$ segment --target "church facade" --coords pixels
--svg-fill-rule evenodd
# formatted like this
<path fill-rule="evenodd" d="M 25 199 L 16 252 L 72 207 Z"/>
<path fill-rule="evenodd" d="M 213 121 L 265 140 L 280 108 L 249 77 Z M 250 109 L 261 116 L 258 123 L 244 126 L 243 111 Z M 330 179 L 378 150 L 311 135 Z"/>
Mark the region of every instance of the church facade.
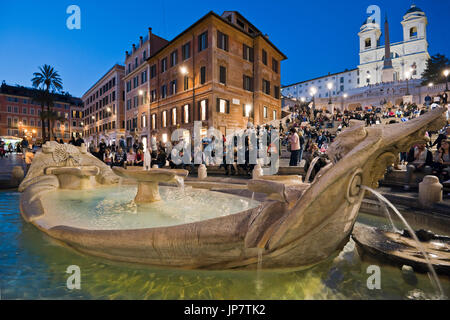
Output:
<path fill-rule="evenodd" d="M 427 18 L 424 12 L 414 5 L 406 12 L 401 22 L 403 29 L 403 41 L 395 43 L 390 43 L 390 56 L 393 70 L 392 75 L 392 81 L 396 81 L 410 79 L 420 79 L 423 72 L 426 68 L 426 63 L 429 58 L 427 36 L 426 30 L 427 24 Z M 360 63 L 358 67 L 360 75 L 359 87 L 384 82 L 388 82 L 383 77 L 383 71 L 386 47 L 380 45 L 381 30 L 379 25 L 369 19 L 362 25 L 358 34 L 360 41 Z M 385 36 L 390 35 L 386 30 L 387 22 L 385 25 Z"/>
<path fill-rule="evenodd" d="M 406 12 L 401 23 L 403 30 L 403 41 L 391 43 L 389 37 L 389 25 L 386 18 L 384 26 L 385 45 L 381 45 L 381 37 L 382 33 L 380 25 L 369 18 L 363 23 L 358 34 L 359 38 L 359 64 L 356 68 L 333 74 L 320 77 L 296 83 L 282 87 L 282 96 L 293 98 L 311 100 L 311 89 L 317 92 L 315 98 L 335 97 L 351 95 L 353 91 L 359 91 L 364 87 L 376 84 L 415 79 L 420 79 L 423 72 L 426 68 L 426 64 L 429 57 L 427 37 L 427 17 L 421 9 L 413 5 Z M 317 83 L 319 79 L 326 83 L 331 81 L 333 90 L 329 90 L 326 84 Z"/>

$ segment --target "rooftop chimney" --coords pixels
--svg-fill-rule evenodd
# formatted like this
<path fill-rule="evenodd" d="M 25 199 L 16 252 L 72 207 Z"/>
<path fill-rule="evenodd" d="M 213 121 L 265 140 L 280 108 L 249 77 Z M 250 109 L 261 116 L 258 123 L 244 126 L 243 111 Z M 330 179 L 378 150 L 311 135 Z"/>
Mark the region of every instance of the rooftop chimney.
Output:
<path fill-rule="evenodd" d="M 140 36 L 140 46 L 144 45 L 143 44 L 143 38 L 144 37 Z"/>
<path fill-rule="evenodd" d="M 132 44 L 132 49 L 133 47 L 132 52 L 133 54 L 136 50 L 136 48 L 135 44 Z"/>
<path fill-rule="evenodd" d="M 129 52 L 127 51 L 125 51 L 126 57 L 127 60 L 129 56 Z"/>

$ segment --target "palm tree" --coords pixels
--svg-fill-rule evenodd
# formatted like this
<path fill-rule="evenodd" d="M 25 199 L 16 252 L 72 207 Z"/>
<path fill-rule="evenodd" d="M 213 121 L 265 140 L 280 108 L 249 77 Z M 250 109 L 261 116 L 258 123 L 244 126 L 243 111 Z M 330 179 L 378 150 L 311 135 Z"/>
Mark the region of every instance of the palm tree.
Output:
<path fill-rule="evenodd" d="M 33 73 L 33 77 L 31 80 L 34 88 L 38 88 L 40 87 L 44 89 L 48 96 L 50 102 L 51 98 L 50 93 L 50 89 L 52 89 L 52 92 L 56 91 L 60 92 L 63 87 L 62 84 L 62 80 L 58 72 L 54 68 L 46 64 L 39 68 L 39 72 Z M 50 115 L 51 109 L 51 103 L 47 103 L 47 114 Z M 47 126 L 49 130 L 49 140 L 50 138 L 50 120 L 51 119 L 47 118 Z"/>
<path fill-rule="evenodd" d="M 34 92 L 32 99 L 32 100 L 40 104 L 41 108 L 40 119 L 41 119 L 42 133 L 42 139 L 44 140 L 46 139 L 45 120 L 46 119 L 45 114 L 44 106 L 50 103 L 49 99 L 49 95 L 47 93 L 44 89 L 39 89 Z"/>

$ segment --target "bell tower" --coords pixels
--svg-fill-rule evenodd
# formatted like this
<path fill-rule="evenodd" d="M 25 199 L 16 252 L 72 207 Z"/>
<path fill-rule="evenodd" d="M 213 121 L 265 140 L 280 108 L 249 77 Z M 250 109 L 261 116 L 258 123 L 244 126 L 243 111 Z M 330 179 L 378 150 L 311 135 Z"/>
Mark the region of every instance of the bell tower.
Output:
<path fill-rule="evenodd" d="M 426 42 L 427 36 L 426 32 L 427 22 L 427 18 L 424 12 L 419 8 L 414 5 L 413 4 L 405 14 L 401 23 L 403 27 L 403 39 L 405 42 L 420 39 L 424 39 Z"/>
<path fill-rule="evenodd" d="M 381 32 L 379 24 L 371 18 L 369 17 L 362 25 L 358 34 L 360 41 L 360 53 L 371 49 L 375 49 L 378 47 L 381 34 Z"/>

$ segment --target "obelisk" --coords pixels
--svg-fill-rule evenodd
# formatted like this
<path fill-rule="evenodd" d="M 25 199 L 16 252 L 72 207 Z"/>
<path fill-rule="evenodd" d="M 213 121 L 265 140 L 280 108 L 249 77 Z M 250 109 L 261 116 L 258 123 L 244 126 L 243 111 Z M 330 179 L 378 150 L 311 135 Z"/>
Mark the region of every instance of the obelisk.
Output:
<path fill-rule="evenodd" d="M 385 37 L 385 51 L 384 64 L 382 70 L 382 81 L 383 83 L 387 82 L 391 82 L 394 81 L 394 70 L 392 64 L 390 48 L 389 26 L 387 16 L 386 14 L 385 25 L 384 23 Z"/>

